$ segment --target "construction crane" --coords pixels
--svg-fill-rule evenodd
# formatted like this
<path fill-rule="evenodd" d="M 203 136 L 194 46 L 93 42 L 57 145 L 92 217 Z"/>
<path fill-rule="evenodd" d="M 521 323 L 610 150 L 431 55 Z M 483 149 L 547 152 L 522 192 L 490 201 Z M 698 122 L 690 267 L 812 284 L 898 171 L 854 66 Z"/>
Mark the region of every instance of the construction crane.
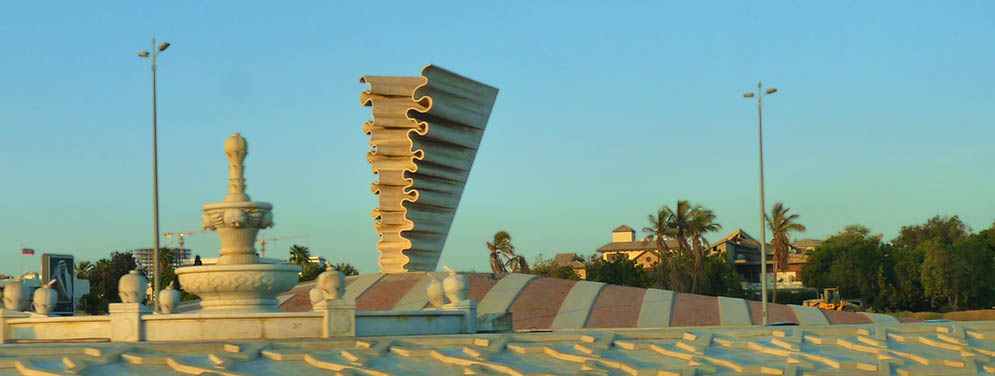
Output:
<path fill-rule="evenodd" d="M 292 236 L 285 236 L 269 238 L 262 238 L 255 241 L 260 244 L 260 257 L 265 257 L 265 251 L 267 242 L 273 242 L 291 239 L 306 238 L 310 235 L 296 235 Z"/>
<path fill-rule="evenodd" d="M 211 231 L 205 230 L 199 231 L 174 232 L 171 233 L 169 232 L 163 234 L 164 237 L 169 238 L 174 237 L 174 236 L 178 238 L 179 247 L 180 251 L 180 258 L 183 259 L 184 242 L 184 238 L 187 236 L 200 234 L 209 232 Z M 179 262 L 179 260 L 176 261 Z"/>

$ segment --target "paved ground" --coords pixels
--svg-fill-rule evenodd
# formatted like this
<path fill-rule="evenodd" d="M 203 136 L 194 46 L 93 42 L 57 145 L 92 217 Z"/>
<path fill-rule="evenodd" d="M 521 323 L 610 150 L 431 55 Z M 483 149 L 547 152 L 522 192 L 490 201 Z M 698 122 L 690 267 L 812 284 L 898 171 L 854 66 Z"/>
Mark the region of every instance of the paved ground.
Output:
<path fill-rule="evenodd" d="M 315 340 L 162 343 L 0 344 L 0 375 L 172 375 L 179 374 L 202 375 L 524 375 L 970 375 L 995 373 L 995 322 L 930 324 L 876 324 L 809 327 L 691 328 L 584 330 L 526 333 L 425 336 L 401 336 Z"/>
<path fill-rule="evenodd" d="M 478 273 L 467 276 L 470 287 L 469 298 L 479 301 L 480 313 L 512 312 L 515 330 L 658 327 L 732 326 L 760 325 L 760 303 L 698 295 L 558 279 L 519 274 L 496 275 L 489 273 Z M 358 310 L 420 309 L 427 306 L 427 298 L 422 290 L 429 278 L 425 273 L 386 274 L 369 274 L 347 278 L 347 296 L 356 297 Z M 864 324 L 896 321 L 888 317 L 860 313 L 825 311 L 806 307 L 771 304 L 769 308 L 770 321 L 799 323 L 805 325 Z M 283 310 L 293 312 L 311 310 L 307 292 L 314 283 L 304 283 L 281 297 Z"/>

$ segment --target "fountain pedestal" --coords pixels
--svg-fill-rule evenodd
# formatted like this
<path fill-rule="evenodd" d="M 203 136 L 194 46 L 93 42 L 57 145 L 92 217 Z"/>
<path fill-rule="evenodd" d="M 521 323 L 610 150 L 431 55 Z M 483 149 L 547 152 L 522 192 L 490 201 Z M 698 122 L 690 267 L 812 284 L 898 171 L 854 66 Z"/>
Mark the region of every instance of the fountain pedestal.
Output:
<path fill-rule="evenodd" d="M 178 268 L 175 272 L 183 289 L 198 296 L 202 299 L 200 312 L 250 313 L 280 312 L 276 296 L 291 289 L 296 285 L 301 269 L 295 265 L 261 263 L 254 246 L 258 230 L 273 226 L 272 205 L 264 202 L 253 202 L 245 192 L 245 185 L 243 161 L 248 152 L 247 141 L 236 133 L 225 141 L 225 152 L 229 160 L 229 193 L 222 202 L 203 205 L 203 228 L 217 231 L 221 242 L 220 256 L 216 265 L 191 266 Z"/>

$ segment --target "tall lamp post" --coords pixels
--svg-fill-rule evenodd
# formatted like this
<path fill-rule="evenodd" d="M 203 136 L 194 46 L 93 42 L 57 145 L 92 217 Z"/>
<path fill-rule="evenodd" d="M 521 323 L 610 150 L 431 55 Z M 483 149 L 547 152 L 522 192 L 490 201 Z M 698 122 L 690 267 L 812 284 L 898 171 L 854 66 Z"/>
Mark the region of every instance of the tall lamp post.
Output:
<path fill-rule="evenodd" d="M 762 325 L 768 324 L 767 280 L 767 275 L 766 266 L 767 262 L 766 241 L 766 216 L 765 209 L 763 153 L 762 111 L 763 98 L 778 91 L 774 88 L 763 89 L 762 83 L 758 83 L 758 90 L 756 94 L 751 92 L 743 94 L 744 98 L 757 98 L 759 141 L 759 165 L 760 187 L 761 229 L 761 270 L 762 282 L 761 286 L 762 312 Z M 776 284 L 776 275 L 774 284 Z"/>
<path fill-rule="evenodd" d="M 161 285 L 160 276 L 159 255 L 160 251 L 159 246 L 159 239 L 158 192 L 157 161 L 157 107 L 156 84 L 157 56 L 162 52 L 168 48 L 171 44 L 165 42 L 157 46 L 154 37 L 152 43 L 152 52 L 144 51 L 137 54 L 143 58 L 147 58 L 151 57 L 153 77 L 153 187 L 154 199 L 153 204 L 154 226 L 153 270 L 154 275 L 153 308 L 158 312 L 158 297 Z"/>

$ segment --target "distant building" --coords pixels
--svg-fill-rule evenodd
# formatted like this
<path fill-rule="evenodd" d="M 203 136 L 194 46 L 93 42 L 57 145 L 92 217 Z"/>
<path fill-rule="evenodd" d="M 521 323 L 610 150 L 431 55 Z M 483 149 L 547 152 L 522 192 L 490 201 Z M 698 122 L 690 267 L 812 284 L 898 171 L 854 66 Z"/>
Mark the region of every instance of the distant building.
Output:
<path fill-rule="evenodd" d="M 153 269 L 154 255 L 154 249 L 150 248 L 143 248 L 141 249 L 136 249 L 132 250 L 132 254 L 139 268 L 143 268 L 150 271 Z M 182 251 L 178 248 L 167 249 L 173 252 L 173 268 L 178 267 L 184 264 L 184 260 L 190 259 L 192 253 L 190 249 L 182 249 Z"/>
<path fill-rule="evenodd" d="M 316 256 L 310 256 L 309 259 L 309 263 L 312 265 L 317 266 L 321 266 L 326 265 L 327 261 L 324 257 Z"/>
<path fill-rule="evenodd" d="M 725 252 L 729 261 L 744 280 L 748 283 L 760 284 L 760 242 L 741 229 L 737 229 L 722 239 L 712 244 L 709 248 L 709 253 Z M 802 283 L 800 273 L 801 269 L 807 260 L 807 253 L 821 245 L 822 241 L 814 239 L 803 239 L 791 243 L 788 256 L 788 264 L 786 270 L 779 270 L 776 276 L 779 286 L 790 287 L 800 287 Z M 767 272 L 773 274 L 773 245 L 769 243 L 766 245 L 767 253 Z"/>
<path fill-rule="evenodd" d="M 555 255 L 553 262 L 555 266 L 566 266 L 571 268 L 579 275 L 581 279 L 586 279 L 586 264 L 583 259 L 574 253 L 560 253 Z"/>
<path fill-rule="evenodd" d="M 608 261 L 612 261 L 617 257 L 623 256 L 646 268 L 650 268 L 661 260 L 656 252 L 657 246 L 656 241 L 652 239 L 635 240 L 635 231 L 627 225 L 623 225 L 612 231 L 612 242 L 605 245 L 597 249 L 604 259 Z M 667 245 L 670 249 L 677 249 L 678 243 L 672 239 L 666 239 Z"/>
<path fill-rule="evenodd" d="M 760 283 L 760 242 L 741 229 L 737 229 L 722 239 L 708 246 L 708 254 L 726 252 L 730 264 L 734 265 L 737 272 L 747 283 Z M 618 257 L 625 257 L 646 268 L 650 268 L 660 260 L 655 239 L 647 238 L 636 241 L 635 230 L 628 226 L 622 225 L 612 231 L 612 242 L 596 249 L 603 259 L 611 261 Z M 792 243 L 789 249 L 789 264 L 786 270 L 778 270 L 777 277 L 779 286 L 792 287 L 801 287 L 800 271 L 807 259 L 807 253 L 821 245 L 822 241 L 814 239 L 802 239 Z M 767 243 L 768 255 L 768 273 L 773 274 L 773 246 Z M 667 248 L 674 250 L 679 248 L 679 243 L 673 239 L 666 239 Z M 563 256 L 562 264 L 568 264 L 567 256 Z M 556 264 L 561 264 L 559 259 Z"/>

